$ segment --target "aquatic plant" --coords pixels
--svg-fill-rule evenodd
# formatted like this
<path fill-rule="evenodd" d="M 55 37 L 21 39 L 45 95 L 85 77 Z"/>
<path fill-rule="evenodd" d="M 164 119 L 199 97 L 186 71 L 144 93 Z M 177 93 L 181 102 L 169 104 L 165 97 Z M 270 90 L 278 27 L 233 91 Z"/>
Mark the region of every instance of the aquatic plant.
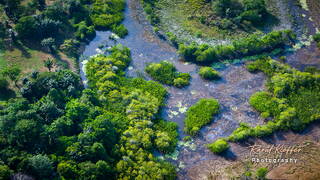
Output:
<path fill-rule="evenodd" d="M 213 99 L 201 99 L 195 104 L 188 109 L 186 113 L 186 117 L 184 121 L 185 125 L 184 131 L 189 134 L 193 136 L 197 134 L 200 129 L 205 125 L 209 123 L 210 123 L 213 118 L 213 116 L 217 114 L 219 111 L 220 105 L 219 107 L 219 102 L 215 99 L 211 98 Z"/>

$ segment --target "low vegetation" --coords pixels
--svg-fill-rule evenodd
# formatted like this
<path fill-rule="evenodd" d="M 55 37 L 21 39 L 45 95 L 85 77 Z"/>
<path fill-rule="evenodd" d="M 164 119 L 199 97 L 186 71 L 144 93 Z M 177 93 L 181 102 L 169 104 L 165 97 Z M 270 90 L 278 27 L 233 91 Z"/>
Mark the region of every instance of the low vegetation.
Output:
<path fill-rule="evenodd" d="M 209 80 L 216 80 L 220 78 L 219 72 L 210 67 L 201 67 L 199 71 L 199 75 L 204 79 Z"/>
<path fill-rule="evenodd" d="M 248 69 L 252 72 L 262 71 L 268 76 L 269 80 L 267 84 L 268 91 L 258 92 L 251 96 L 249 101 L 252 107 L 259 111 L 263 118 L 272 118 L 265 124 L 252 127 L 244 123 L 240 123 L 240 127 L 235 130 L 226 140 L 231 141 L 241 141 L 251 137 L 262 137 L 267 136 L 278 130 L 285 130 L 302 131 L 309 124 L 320 119 L 320 87 L 319 74 L 313 74 L 306 72 L 301 72 L 287 65 L 268 58 L 258 60 L 247 65 Z"/>
<path fill-rule="evenodd" d="M 200 99 L 199 101 L 188 109 L 186 113 L 186 117 L 184 121 L 185 125 L 185 127 L 184 131 L 189 134 L 193 136 L 196 135 L 201 128 L 212 121 L 213 120 L 213 116 L 217 114 L 219 111 L 220 107 L 219 102 L 215 99 Z"/>
<path fill-rule="evenodd" d="M 259 54 L 265 52 L 269 52 L 278 48 L 283 48 L 287 45 L 291 44 L 295 38 L 295 36 L 292 31 L 288 30 L 281 31 L 274 31 L 263 36 L 256 34 L 254 34 L 246 38 L 241 39 L 234 41 L 229 45 L 220 45 L 211 47 L 211 46 L 204 44 L 200 45 L 194 44 L 188 45 L 180 44 L 179 49 L 179 54 L 187 61 L 193 62 L 199 64 L 209 64 L 223 60 L 229 59 L 233 59 L 241 57 Z"/>
<path fill-rule="evenodd" d="M 314 35 L 313 38 L 316 43 L 319 49 L 320 47 L 320 33 L 318 33 Z"/>
<path fill-rule="evenodd" d="M 184 73 L 178 72 L 173 64 L 167 61 L 162 61 L 159 63 L 152 63 L 147 66 L 145 70 L 153 79 L 167 85 L 173 85 L 180 88 L 184 87 L 189 85 L 191 77 L 188 73 Z"/>
<path fill-rule="evenodd" d="M 217 154 L 221 153 L 225 151 L 229 148 L 229 144 L 224 140 L 223 139 L 219 139 L 217 140 L 213 143 L 207 145 L 210 151 L 212 151 L 212 152 Z"/>

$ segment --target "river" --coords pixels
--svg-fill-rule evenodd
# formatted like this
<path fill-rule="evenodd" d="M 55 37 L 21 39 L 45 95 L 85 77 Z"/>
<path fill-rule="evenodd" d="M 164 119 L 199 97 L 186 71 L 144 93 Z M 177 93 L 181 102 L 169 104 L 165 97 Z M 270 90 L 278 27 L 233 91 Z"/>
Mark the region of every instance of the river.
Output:
<path fill-rule="evenodd" d="M 165 107 L 162 111 L 163 118 L 169 121 L 173 121 L 177 123 L 179 128 L 180 139 L 186 135 L 183 132 L 183 122 L 185 110 L 201 98 L 216 98 L 221 103 L 221 113 L 213 119 L 212 123 L 201 129 L 200 135 L 196 137 L 188 144 L 180 142 L 176 153 L 176 157 L 166 158 L 171 161 L 179 167 L 178 175 L 178 179 L 189 179 L 195 175 L 190 174 L 190 170 L 199 164 L 210 161 L 217 160 L 221 161 L 221 157 L 215 155 L 208 150 L 205 145 L 212 142 L 219 137 L 226 137 L 238 126 L 240 122 L 245 122 L 253 125 L 262 124 L 264 120 L 259 117 L 258 113 L 251 108 L 248 102 L 249 97 L 255 92 L 263 90 L 266 78 L 262 73 L 254 74 L 249 73 L 245 68 L 243 63 L 228 65 L 220 71 L 222 78 L 221 80 L 213 82 L 206 81 L 200 78 L 198 74 L 199 67 L 195 65 L 184 62 L 178 56 L 176 49 L 153 33 L 152 27 L 145 18 L 141 7 L 137 0 L 127 0 L 127 7 L 124 12 L 125 16 L 123 23 L 130 32 L 124 39 L 119 39 L 116 41 L 131 49 L 132 61 L 127 71 L 127 77 L 143 77 L 150 81 L 150 77 L 143 70 L 148 63 L 166 60 L 174 63 L 178 71 L 191 74 L 192 78 L 190 86 L 182 89 L 166 86 L 169 94 Z M 110 46 L 116 43 L 108 38 L 112 32 L 98 31 L 96 37 L 85 48 L 83 55 L 85 57 L 91 56 L 96 54 L 101 50 L 97 50 L 100 45 Z M 228 157 L 232 159 L 237 159 L 236 155 L 229 151 Z M 82 70 L 83 64 L 80 62 L 81 76 L 85 82 L 85 76 Z M 291 54 L 289 58 L 296 59 Z"/>

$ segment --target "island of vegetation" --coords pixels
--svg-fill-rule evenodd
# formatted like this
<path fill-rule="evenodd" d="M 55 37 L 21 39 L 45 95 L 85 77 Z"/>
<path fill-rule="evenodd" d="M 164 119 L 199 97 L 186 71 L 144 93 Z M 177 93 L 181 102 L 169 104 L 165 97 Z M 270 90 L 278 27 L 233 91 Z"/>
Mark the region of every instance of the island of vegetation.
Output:
<path fill-rule="evenodd" d="M 199 75 L 204 79 L 209 80 L 216 80 L 220 78 L 219 72 L 210 67 L 201 67 L 199 71 Z"/>
<path fill-rule="evenodd" d="M 173 85 L 179 88 L 181 88 L 189 85 L 190 83 L 191 76 L 187 73 L 185 73 L 177 72 L 176 68 L 175 67 L 171 62 L 166 61 L 162 61 L 159 63 L 152 63 L 147 66 L 145 70 L 153 79 L 167 85 Z"/>
<path fill-rule="evenodd" d="M 201 99 L 195 104 L 188 109 L 186 113 L 186 117 L 184 121 L 185 125 L 185 127 L 184 131 L 189 134 L 193 136 L 195 136 L 201 128 L 209 123 L 213 120 L 213 116 L 217 114 L 219 111 L 220 107 L 219 102 L 215 99 L 211 98 L 213 99 Z"/>
<path fill-rule="evenodd" d="M 223 139 L 226 141 L 235 142 L 242 141 L 250 137 L 263 137 L 271 135 L 274 131 L 285 130 L 302 131 L 309 124 L 319 119 L 320 115 L 320 81 L 319 83 L 320 75 L 316 73 L 314 74 L 307 72 L 301 72 L 287 65 L 269 58 L 264 58 L 250 63 L 246 66 L 250 72 L 254 72 L 261 71 L 265 73 L 269 79 L 267 85 L 268 91 L 258 92 L 251 96 L 249 101 L 251 106 L 261 113 L 261 117 L 269 119 L 264 125 L 259 125 L 255 127 L 252 127 L 248 124 L 244 123 L 240 123 L 240 127 L 235 130 L 230 136 Z"/>

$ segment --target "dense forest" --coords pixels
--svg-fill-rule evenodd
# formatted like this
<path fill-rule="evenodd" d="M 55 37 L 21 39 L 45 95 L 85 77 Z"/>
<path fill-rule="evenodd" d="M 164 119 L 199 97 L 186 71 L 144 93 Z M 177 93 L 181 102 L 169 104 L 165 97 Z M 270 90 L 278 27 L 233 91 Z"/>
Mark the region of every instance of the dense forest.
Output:
<path fill-rule="evenodd" d="M 125 179 L 175 179 L 175 169 L 172 165 L 153 156 L 153 149 L 164 153 L 168 153 L 173 151 L 177 142 L 177 126 L 173 123 L 162 120 L 157 114 L 164 101 L 166 90 L 160 85 L 154 82 L 148 82 L 142 79 L 132 79 L 123 77 L 124 71 L 130 61 L 130 49 L 119 45 L 111 49 L 109 56 L 101 55 L 92 58 L 87 66 L 87 71 L 90 88 L 83 90 L 79 76 L 67 70 L 55 72 L 33 73 L 23 78 L 23 84 L 20 90 L 22 97 L 11 100 L 1 105 L 0 120 L 1 148 L 1 175 L 6 179 L 14 172 L 24 173 L 40 179 L 50 179 L 54 178 L 69 179 L 112 179 L 116 178 Z"/>

